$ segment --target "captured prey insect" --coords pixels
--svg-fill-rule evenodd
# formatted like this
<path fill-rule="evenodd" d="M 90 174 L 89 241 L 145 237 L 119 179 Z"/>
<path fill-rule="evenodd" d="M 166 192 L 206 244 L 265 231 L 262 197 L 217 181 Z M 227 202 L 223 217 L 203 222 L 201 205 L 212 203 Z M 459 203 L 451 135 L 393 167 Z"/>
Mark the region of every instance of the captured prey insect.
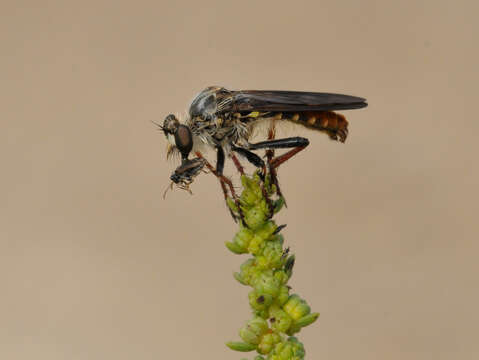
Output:
<path fill-rule="evenodd" d="M 163 198 L 165 198 L 167 191 L 173 187 L 173 184 L 176 184 L 179 188 L 188 191 L 191 195 L 192 193 L 189 187 L 193 181 L 196 176 L 202 171 L 207 172 L 203 170 L 206 164 L 206 159 L 198 157 L 192 160 L 188 160 L 176 169 L 170 177 L 172 181 L 163 194 Z"/>
<path fill-rule="evenodd" d="M 269 151 L 269 160 L 274 149 L 293 149 L 267 164 L 275 168 L 309 145 L 309 140 L 303 137 L 293 137 L 274 139 L 274 124 L 280 121 L 287 121 L 299 124 L 307 128 L 325 133 L 333 140 L 344 142 L 348 134 L 348 123 L 344 116 L 334 111 L 339 110 L 358 109 L 368 106 L 365 99 L 353 96 L 329 93 L 288 91 L 247 90 L 231 91 L 221 87 L 211 86 L 199 93 L 190 105 L 188 116 L 182 124 L 174 114 L 167 115 L 161 128 L 170 143 L 167 156 L 176 153 L 181 154 L 182 163 L 169 178 L 181 188 L 189 189 L 189 185 L 202 169 L 203 163 L 199 162 L 200 156 L 192 160 L 188 159 L 194 144 L 205 144 L 217 150 L 217 160 L 214 174 L 220 179 L 224 190 L 226 178 L 222 175 L 226 157 L 231 157 L 237 167 L 239 163 L 235 155 L 239 155 L 258 168 L 265 169 L 265 161 L 252 151 L 262 149 Z M 250 139 L 256 127 L 269 119 L 271 123 L 268 140 L 251 144 Z"/>

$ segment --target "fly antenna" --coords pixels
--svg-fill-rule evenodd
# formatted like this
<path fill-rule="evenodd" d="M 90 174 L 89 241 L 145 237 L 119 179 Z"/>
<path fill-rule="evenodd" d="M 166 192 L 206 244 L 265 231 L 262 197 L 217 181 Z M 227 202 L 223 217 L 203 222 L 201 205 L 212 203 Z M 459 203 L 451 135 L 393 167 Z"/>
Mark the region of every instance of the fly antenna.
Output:
<path fill-rule="evenodd" d="M 161 125 L 153 120 L 150 121 L 157 126 L 158 126 L 159 130 L 163 130 L 162 131 L 164 130 L 162 125 Z"/>

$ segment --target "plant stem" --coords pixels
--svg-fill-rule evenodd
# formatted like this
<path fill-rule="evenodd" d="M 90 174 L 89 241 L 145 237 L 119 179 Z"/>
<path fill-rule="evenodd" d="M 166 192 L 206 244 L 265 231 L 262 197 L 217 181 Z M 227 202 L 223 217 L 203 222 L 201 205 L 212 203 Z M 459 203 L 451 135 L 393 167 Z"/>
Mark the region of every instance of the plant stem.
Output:
<path fill-rule="evenodd" d="M 239 199 L 240 209 L 235 201 L 230 198 L 226 201 L 234 214 L 243 218 L 239 223 L 239 229 L 231 242 L 226 242 L 226 247 L 235 254 L 252 254 L 241 266 L 239 271 L 234 274 L 234 278 L 242 284 L 252 288 L 248 296 L 253 316 L 239 332 L 242 342 L 228 342 L 227 346 L 234 350 L 244 352 L 256 350 L 259 354 L 254 360 L 295 360 L 304 359 L 305 353 L 303 344 L 293 335 L 317 320 L 319 313 L 312 313 L 308 304 L 296 294 L 290 294 L 291 287 L 287 284 L 292 275 L 295 258 L 287 249 L 283 248 L 284 238 L 280 232 L 284 226 L 277 226 L 273 219 L 274 215 L 281 210 L 285 203 L 284 199 L 278 192 L 276 186 L 272 183 L 270 174 L 261 177 L 259 171 L 251 177 L 242 174 L 241 179 L 243 189 Z"/>

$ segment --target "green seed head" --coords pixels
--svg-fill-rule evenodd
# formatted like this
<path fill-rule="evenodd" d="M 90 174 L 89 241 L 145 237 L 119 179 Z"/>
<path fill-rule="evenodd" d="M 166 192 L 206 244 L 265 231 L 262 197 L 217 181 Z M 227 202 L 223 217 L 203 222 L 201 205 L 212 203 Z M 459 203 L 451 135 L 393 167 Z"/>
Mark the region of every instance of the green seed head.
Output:
<path fill-rule="evenodd" d="M 259 317 L 255 317 L 247 323 L 244 327 L 240 329 L 239 335 L 243 341 L 249 344 L 253 344 L 258 345 L 260 342 L 262 337 L 268 330 L 268 325 L 265 319 Z"/>
<path fill-rule="evenodd" d="M 239 199 L 240 209 L 233 199 L 227 199 L 228 207 L 237 215 L 242 212 L 244 223 L 240 221 L 240 229 L 236 234 L 232 241 L 226 243 L 227 248 L 235 254 L 251 253 L 253 257 L 243 263 L 240 268 L 240 272 L 234 273 L 235 279 L 244 285 L 248 285 L 253 288 L 248 295 L 250 306 L 255 316 L 238 332 L 242 341 L 226 343 L 231 349 L 239 351 L 255 351 L 266 356 L 257 355 L 254 360 L 304 360 L 304 347 L 295 337 L 284 338 L 285 334 L 292 335 L 300 331 L 302 327 L 309 325 L 317 320 L 319 313 L 312 313 L 308 304 L 296 294 L 290 295 L 290 288 L 287 284 L 291 276 L 295 257 L 283 248 L 284 239 L 282 234 L 275 234 L 278 227 L 271 217 L 285 206 L 285 199 L 277 194 L 277 189 L 268 173 L 263 183 L 258 172 L 252 177 L 242 176 L 241 181 L 244 189 Z"/>
<path fill-rule="evenodd" d="M 255 290 L 252 290 L 248 295 L 251 308 L 255 310 L 260 312 L 268 309 L 270 305 L 271 305 L 273 301 L 273 297 L 269 294 L 263 293 L 261 293 Z"/>
<path fill-rule="evenodd" d="M 250 229 L 256 230 L 263 225 L 267 218 L 267 213 L 262 209 L 258 206 L 254 206 L 244 212 L 244 219 L 246 223 Z"/>
<path fill-rule="evenodd" d="M 261 354 L 266 354 L 270 353 L 273 349 L 275 345 L 281 341 L 281 337 L 279 334 L 275 333 L 267 333 L 262 337 L 261 341 L 258 345 L 258 352 Z"/>
<path fill-rule="evenodd" d="M 260 293 L 270 294 L 274 299 L 278 296 L 280 289 L 281 283 L 276 279 L 272 276 L 271 272 L 263 272 L 254 283 L 254 288 Z"/>
<path fill-rule="evenodd" d="M 282 342 L 277 344 L 274 349 L 272 353 L 270 353 L 270 360 L 299 360 L 304 359 L 305 353 L 303 345 L 299 342 L 294 337 L 290 337 L 286 342 Z"/>
<path fill-rule="evenodd" d="M 284 304 L 283 309 L 293 320 L 297 320 L 304 316 L 309 314 L 310 312 L 310 308 L 308 304 L 296 294 L 292 294 L 294 295 L 291 295 L 287 302 Z"/>
<path fill-rule="evenodd" d="M 289 287 L 285 285 L 281 285 L 279 293 L 275 300 L 276 304 L 281 307 L 288 301 L 289 297 Z"/>
<path fill-rule="evenodd" d="M 274 331 L 285 333 L 290 327 L 292 323 L 292 318 L 284 311 L 279 308 L 274 308 L 270 313 L 271 319 L 270 317 L 271 326 Z"/>

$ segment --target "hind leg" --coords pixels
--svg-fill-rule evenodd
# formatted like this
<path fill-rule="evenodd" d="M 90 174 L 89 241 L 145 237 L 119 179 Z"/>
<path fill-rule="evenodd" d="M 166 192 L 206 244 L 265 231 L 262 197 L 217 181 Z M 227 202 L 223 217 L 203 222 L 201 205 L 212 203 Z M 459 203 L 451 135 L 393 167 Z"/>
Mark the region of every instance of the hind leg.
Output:
<path fill-rule="evenodd" d="M 266 154 L 268 161 L 269 169 L 273 183 L 276 187 L 279 196 L 282 196 L 277 177 L 276 169 L 283 163 L 304 149 L 309 145 L 309 140 L 302 137 L 289 137 L 291 138 L 276 139 L 272 139 L 254 144 L 250 144 L 249 149 L 267 149 Z M 291 150 L 281 155 L 274 158 L 274 149 L 285 149 L 288 148 L 292 148 Z M 270 131 L 270 136 L 274 136 L 274 131 Z"/>

